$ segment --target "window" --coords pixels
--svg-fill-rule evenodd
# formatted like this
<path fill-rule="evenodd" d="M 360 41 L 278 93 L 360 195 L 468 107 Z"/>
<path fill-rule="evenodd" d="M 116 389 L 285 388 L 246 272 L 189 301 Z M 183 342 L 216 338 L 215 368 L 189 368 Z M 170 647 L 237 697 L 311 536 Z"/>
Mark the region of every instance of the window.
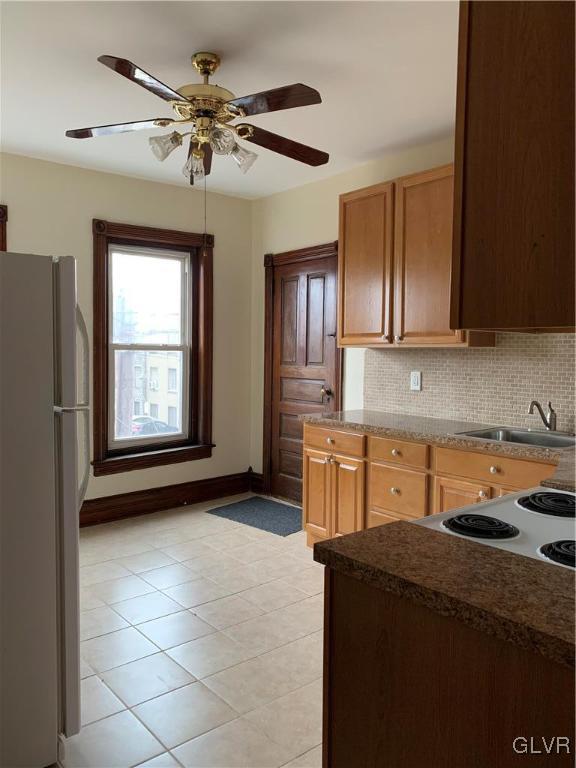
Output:
<path fill-rule="evenodd" d="M 94 336 L 95 340 L 94 471 L 97 475 L 211 456 L 211 304 L 212 238 L 208 236 L 206 248 L 201 235 L 94 221 Z"/>

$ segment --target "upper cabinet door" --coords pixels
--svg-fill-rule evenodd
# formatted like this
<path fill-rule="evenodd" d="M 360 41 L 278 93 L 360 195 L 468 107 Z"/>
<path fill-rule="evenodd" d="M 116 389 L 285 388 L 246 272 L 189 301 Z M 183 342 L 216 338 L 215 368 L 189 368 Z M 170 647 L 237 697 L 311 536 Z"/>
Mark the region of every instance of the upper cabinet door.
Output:
<path fill-rule="evenodd" d="M 394 272 L 395 294 L 394 319 L 394 338 L 396 343 L 413 344 L 461 344 L 466 336 L 463 332 L 450 330 L 450 280 L 452 259 L 453 183 L 453 165 L 448 165 L 395 180 L 395 215 Z"/>
<path fill-rule="evenodd" d="M 451 324 L 453 328 L 519 329 L 571 328 L 575 325 L 574 301 L 574 2 L 479 2 L 461 3 L 456 126 L 454 251 Z"/>
<path fill-rule="evenodd" d="M 340 196 L 339 272 L 339 306 L 338 341 L 341 346 L 389 345 L 393 341 L 391 324 L 392 298 L 391 294 L 393 226 L 393 183 L 384 183 Z"/>

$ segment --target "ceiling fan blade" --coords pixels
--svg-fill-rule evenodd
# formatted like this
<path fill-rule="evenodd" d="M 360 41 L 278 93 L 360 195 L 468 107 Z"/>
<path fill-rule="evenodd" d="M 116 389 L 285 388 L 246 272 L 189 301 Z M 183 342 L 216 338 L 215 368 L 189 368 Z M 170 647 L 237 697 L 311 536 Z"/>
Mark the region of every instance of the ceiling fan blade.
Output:
<path fill-rule="evenodd" d="M 230 100 L 227 104 L 241 108 L 243 113 L 247 116 L 321 103 L 321 96 L 316 90 L 308 86 L 298 83 Z"/>
<path fill-rule="evenodd" d="M 175 101 L 188 101 L 177 92 L 161 82 L 128 60 L 108 55 L 99 56 L 97 60 L 106 66 L 165 100 L 170 102 Z"/>
<path fill-rule="evenodd" d="M 72 138 L 82 139 L 104 135 L 116 134 L 138 130 L 150 129 L 158 127 L 164 127 L 173 123 L 172 119 L 162 118 L 148 120 L 128 123 L 115 124 L 68 130 L 65 135 Z"/>
<path fill-rule="evenodd" d="M 194 147 L 194 145 L 192 139 L 189 143 L 188 157 L 187 159 L 189 160 L 192 154 Z M 192 171 L 190 172 L 189 181 L 190 185 L 193 186 L 194 184 L 194 177 Z"/>
<path fill-rule="evenodd" d="M 206 176 L 210 174 L 211 170 L 213 156 L 213 152 L 212 148 L 209 143 L 203 145 L 204 156 L 203 160 L 204 166 L 204 171 Z"/>
<path fill-rule="evenodd" d="M 278 153 L 312 166 L 318 166 L 327 163 L 329 159 L 329 155 L 325 152 L 321 151 L 286 138 L 265 130 L 259 127 L 245 124 L 239 124 L 236 128 L 241 129 L 244 125 L 251 129 L 251 135 L 243 135 L 240 133 L 241 138 Z"/>

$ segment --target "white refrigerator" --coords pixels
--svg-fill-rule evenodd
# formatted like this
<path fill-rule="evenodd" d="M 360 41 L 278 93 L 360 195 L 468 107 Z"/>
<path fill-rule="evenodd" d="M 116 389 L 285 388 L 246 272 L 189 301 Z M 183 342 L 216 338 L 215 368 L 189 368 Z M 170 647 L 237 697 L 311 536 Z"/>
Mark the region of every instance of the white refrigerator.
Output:
<path fill-rule="evenodd" d="M 79 613 L 79 511 L 86 488 L 89 468 L 88 347 L 86 328 L 76 302 L 76 259 L 0 252 L 0 731 L 0 765 L 12 768 L 43 768 L 58 762 L 60 736 L 72 736 L 80 729 Z"/>

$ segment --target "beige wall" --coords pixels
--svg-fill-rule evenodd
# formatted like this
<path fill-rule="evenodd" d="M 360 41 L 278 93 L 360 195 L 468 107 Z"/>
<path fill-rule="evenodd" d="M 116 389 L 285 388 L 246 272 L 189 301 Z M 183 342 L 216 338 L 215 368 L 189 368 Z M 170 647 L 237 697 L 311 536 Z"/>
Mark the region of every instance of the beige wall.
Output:
<path fill-rule="evenodd" d="M 453 157 L 453 139 L 449 138 L 437 142 L 388 154 L 378 160 L 358 167 L 350 171 L 301 187 L 254 201 L 252 213 L 253 229 L 252 284 L 252 406 L 250 463 L 260 472 L 262 464 L 263 352 L 264 275 L 263 260 L 264 253 L 275 253 L 336 240 L 338 236 L 338 198 L 339 194 L 403 175 L 450 162 Z M 345 360 L 344 408 L 363 407 L 364 349 L 347 350 Z"/>
<path fill-rule="evenodd" d="M 92 218 L 200 232 L 203 228 L 203 195 L 194 190 L 5 154 L 0 157 L 0 201 L 9 207 L 8 250 L 60 256 L 70 254 L 77 257 L 79 302 L 92 332 Z M 96 497 L 243 471 L 248 468 L 251 400 L 250 385 L 251 201 L 211 193 L 208 198 L 208 231 L 215 236 L 214 267 L 214 384 L 213 437 L 216 447 L 210 459 L 90 479 L 88 497 Z"/>

